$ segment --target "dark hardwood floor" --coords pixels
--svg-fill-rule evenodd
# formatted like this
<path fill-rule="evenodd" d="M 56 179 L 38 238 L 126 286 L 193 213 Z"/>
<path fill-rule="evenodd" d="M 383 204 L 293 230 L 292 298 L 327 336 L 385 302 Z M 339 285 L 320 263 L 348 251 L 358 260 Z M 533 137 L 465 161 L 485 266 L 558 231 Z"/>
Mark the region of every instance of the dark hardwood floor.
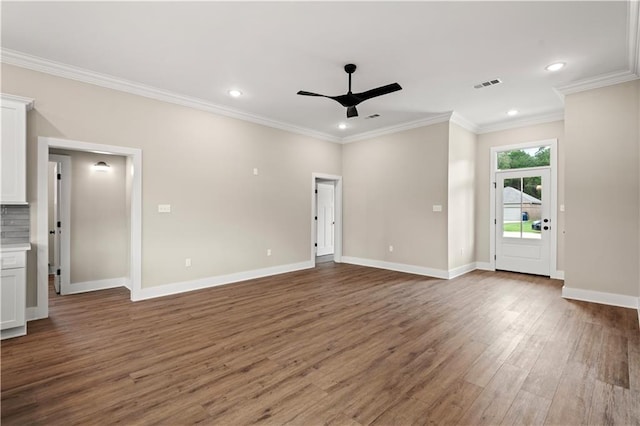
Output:
<path fill-rule="evenodd" d="M 131 304 L 127 290 L 117 289 L 71 296 L 51 296 L 50 318 L 29 323 L 29 335 L 1 342 L 2 425 L 52 424 L 204 424 L 238 425 L 255 423 L 301 425 L 526 424 L 640 424 L 640 331 L 635 310 L 565 300 L 560 297 L 562 282 L 512 273 L 477 271 L 449 281 L 330 262 L 309 270 Z"/>

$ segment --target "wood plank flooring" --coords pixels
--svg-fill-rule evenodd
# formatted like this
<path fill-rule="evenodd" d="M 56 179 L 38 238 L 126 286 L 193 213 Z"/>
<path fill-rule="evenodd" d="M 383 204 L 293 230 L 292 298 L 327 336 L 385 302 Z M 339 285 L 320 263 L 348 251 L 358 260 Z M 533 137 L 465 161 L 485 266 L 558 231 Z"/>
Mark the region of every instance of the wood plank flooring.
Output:
<path fill-rule="evenodd" d="M 29 323 L 29 335 L 1 343 L 2 425 L 53 424 L 193 424 L 240 425 L 247 424 L 302 425 L 545 424 L 603 424 L 640 425 L 640 334 L 637 311 L 561 299 L 561 282 L 533 276 L 477 271 L 449 281 L 330 262 L 309 270 L 137 303 L 130 302 L 128 290 L 116 289 L 70 296 L 51 295 L 49 319 Z"/>

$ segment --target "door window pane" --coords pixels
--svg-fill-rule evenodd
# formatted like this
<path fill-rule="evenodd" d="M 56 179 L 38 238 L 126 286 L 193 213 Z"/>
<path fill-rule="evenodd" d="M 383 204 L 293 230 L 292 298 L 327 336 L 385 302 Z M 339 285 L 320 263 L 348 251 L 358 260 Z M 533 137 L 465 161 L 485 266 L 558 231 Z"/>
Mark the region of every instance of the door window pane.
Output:
<path fill-rule="evenodd" d="M 497 166 L 498 170 L 520 169 L 523 168 L 549 166 L 550 164 L 550 146 L 539 146 L 541 147 L 530 148 L 518 150 L 498 152 L 497 157 Z"/>
<path fill-rule="evenodd" d="M 542 194 L 541 179 L 540 175 L 531 177 L 504 179 L 503 192 L 503 237 L 508 238 L 524 238 L 541 239 L 541 210 L 542 206 L 541 201 Z"/>

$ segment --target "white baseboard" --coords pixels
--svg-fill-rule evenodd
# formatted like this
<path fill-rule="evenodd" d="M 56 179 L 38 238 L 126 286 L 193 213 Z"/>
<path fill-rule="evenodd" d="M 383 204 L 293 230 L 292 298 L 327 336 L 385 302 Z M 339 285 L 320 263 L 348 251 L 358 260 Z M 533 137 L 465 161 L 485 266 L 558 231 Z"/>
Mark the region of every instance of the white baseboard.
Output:
<path fill-rule="evenodd" d="M 550 278 L 560 280 L 564 280 L 564 271 L 558 270 L 554 271 L 556 272 L 552 272 Z"/>
<path fill-rule="evenodd" d="M 119 287 L 126 286 L 127 277 L 121 277 L 119 278 L 115 278 L 82 282 L 78 283 L 71 283 L 69 286 L 71 291 L 64 293 L 65 295 L 72 294 L 82 293 L 90 291 L 102 290 L 107 289 Z"/>
<path fill-rule="evenodd" d="M 477 265 L 475 262 L 469 264 L 454 268 L 449 270 L 448 273 L 448 279 L 457 278 L 455 277 L 461 276 L 474 270 L 477 269 Z"/>
<path fill-rule="evenodd" d="M 495 271 L 495 270 L 494 266 L 493 268 L 490 262 L 476 262 L 476 269 L 488 271 Z"/>
<path fill-rule="evenodd" d="M 639 308 L 639 298 L 632 296 L 588 290 L 567 287 L 565 284 L 562 289 L 562 298 L 577 300 L 596 303 L 614 306 L 637 309 Z"/>
<path fill-rule="evenodd" d="M 425 267 L 420 266 L 397 263 L 368 259 L 346 256 L 342 256 L 342 262 L 344 263 L 377 268 L 426 276 L 444 279 L 449 279 L 449 271 Z"/>
<path fill-rule="evenodd" d="M 132 295 L 132 300 L 137 301 L 155 298 L 223 285 L 280 274 L 306 269 L 313 268 L 313 261 L 306 261 L 297 263 L 277 266 L 242 272 L 204 278 L 188 281 L 174 283 L 144 288 Z"/>

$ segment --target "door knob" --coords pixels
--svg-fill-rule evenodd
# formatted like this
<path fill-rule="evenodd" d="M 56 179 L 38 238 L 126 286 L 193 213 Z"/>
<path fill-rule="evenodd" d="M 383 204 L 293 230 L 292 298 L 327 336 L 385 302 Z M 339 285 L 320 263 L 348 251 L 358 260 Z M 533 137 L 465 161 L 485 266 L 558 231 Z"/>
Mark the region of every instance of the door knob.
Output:
<path fill-rule="evenodd" d="M 55 234 L 55 230 L 51 230 L 50 229 L 49 234 Z"/>
<path fill-rule="evenodd" d="M 543 219 L 544 224 L 545 223 L 548 223 L 549 221 L 549 219 Z"/>
<path fill-rule="evenodd" d="M 543 228 L 544 230 L 548 230 L 550 228 L 548 226 L 544 226 Z"/>

